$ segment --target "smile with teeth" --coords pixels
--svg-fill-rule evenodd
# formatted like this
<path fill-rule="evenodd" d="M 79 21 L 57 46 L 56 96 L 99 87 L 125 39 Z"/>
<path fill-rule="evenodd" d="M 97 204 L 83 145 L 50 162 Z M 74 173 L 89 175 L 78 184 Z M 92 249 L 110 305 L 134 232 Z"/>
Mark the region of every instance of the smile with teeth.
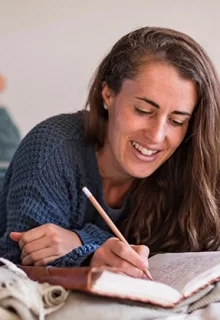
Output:
<path fill-rule="evenodd" d="M 155 154 L 159 151 L 157 150 L 151 150 L 144 147 L 137 143 L 138 142 L 133 141 L 132 143 L 135 148 L 136 149 L 142 154 L 146 156 L 150 156 Z"/>

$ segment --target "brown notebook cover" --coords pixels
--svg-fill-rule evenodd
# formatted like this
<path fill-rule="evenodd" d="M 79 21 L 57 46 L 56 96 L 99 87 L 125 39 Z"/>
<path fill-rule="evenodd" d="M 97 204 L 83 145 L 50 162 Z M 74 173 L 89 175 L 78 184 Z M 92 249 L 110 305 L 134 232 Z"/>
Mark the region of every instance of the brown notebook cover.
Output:
<path fill-rule="evenodd" d="M 86 291 L 90 289 L 91 285 L 91 278 L 95 273 L 99 274 L 105 269 L 101 268 L 81 267 L 67 268 L 69 267 L 61 267 L 63 268 L 49 266 L 47 267 L 43 267 L 25 266 L 19 265 L 19 269 L 20 268 L 27 274 L 29 278 L 35 281 L 42 283 L 47 282 L 53 285 L 62 285 L 65 289 L 74 290 L 81 290 Z"/>

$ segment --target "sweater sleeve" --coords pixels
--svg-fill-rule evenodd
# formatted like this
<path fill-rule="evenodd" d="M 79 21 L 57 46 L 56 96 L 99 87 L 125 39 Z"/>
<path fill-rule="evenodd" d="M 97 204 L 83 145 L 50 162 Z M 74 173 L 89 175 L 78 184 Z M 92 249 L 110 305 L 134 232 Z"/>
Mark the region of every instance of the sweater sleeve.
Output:
<path fill-rule="evenodd" d="M 79 266 L 83 263 L 85 259 L 96 251 L 108 238 L 113 237 L 113 235 L 109 232 L 105 231 L 101 229 L 97 226 L 91 223 L 88 223 L 83 225 L 84 226 L 80 229 L 74 229 L 73 231 L 77 233 L 81 240 L 83 244 L 83 245 L 75 249 L 71 252 L 67 254 L 67 255 L 56 260 L 49 265 L 51 265 L 59 267 L 70 266 Z"/>
<path fill-rule="evenodd" d="M 60 152 L 59 147 L 47 163 L 42 166 L 40 171 L 36 174 L 30 173 L 30 169 L 24 170 L 25 163 L 22 164 L 23 171 L 15 162 L 13 168 L 7 201 L 7 221 L 6 230 L 3 236 L 0 240 L 0 255 L 16 263 L 20 263 L 20 249 L 17 243 L 14 243 L 9 237 L 10 231 L 25 231 L 47 223 L 52 223 L 76 232 L 82 240 L 83 245 L 73 250 L 64 256 L 56 260 L 51 264 L 55 266 L 80 266 L 85 259 L 91 254 L 112 235 L 108 232 L 91 223 L 84 223 L 84 218 L 83 213 L 79 213 L 77 202 L 81 201 L 77 197 L 77 193 L 76 184 L 74 187 L 74 176 L 70 184 L 63 169 L 66 165 L 60 156 Z M 25 159 L 20 158 L 19 164 Z M 76 201 L 74 203 L 74 196 Z"/>

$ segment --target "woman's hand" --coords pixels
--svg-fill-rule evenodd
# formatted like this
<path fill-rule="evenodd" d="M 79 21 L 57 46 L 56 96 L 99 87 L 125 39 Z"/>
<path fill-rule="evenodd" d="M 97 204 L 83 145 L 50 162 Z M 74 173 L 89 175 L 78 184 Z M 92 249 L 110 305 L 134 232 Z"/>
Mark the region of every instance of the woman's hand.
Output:
<path fill-rule="evenodd" d="M 10 232 L 10 238 L 14 241 L 18 242 L 19 246 L 21 250 L 21 260 L 23 265 L 28 265 L 43 266 L 66 254 L 70 252 L 74 249 L 82 245 L 81 241 L 77 234 L 71 231 L 62 228 L 56 225 L 52 224 L 46 224 L 24 232 Z"/>
<path fill-rule="evenodd" d="M 107 266 L 119 268 L 121 272 L 134 277 L 139 278 L 148 278 L 143 271 L 148 268 L 148 264 L 149 248 L 143 245 L 139 245 L 135 246 L 135 245 L 130 246 L 124 243 L 117 238 L 110 238 L 95 252 L 91 260 L 90 265 L 93 266 Z"/>

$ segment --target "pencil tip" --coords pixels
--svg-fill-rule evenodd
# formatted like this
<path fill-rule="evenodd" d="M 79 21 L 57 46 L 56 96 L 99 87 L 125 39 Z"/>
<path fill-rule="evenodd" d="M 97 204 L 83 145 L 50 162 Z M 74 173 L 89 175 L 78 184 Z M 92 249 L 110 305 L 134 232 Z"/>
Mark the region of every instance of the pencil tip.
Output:
<path fill-rule="evenodd" d="M 145 269 L 144 272 L 147 276 L 149 279 L 149 280 L 153 281 L 153 279 L 148 269 Z"/>

